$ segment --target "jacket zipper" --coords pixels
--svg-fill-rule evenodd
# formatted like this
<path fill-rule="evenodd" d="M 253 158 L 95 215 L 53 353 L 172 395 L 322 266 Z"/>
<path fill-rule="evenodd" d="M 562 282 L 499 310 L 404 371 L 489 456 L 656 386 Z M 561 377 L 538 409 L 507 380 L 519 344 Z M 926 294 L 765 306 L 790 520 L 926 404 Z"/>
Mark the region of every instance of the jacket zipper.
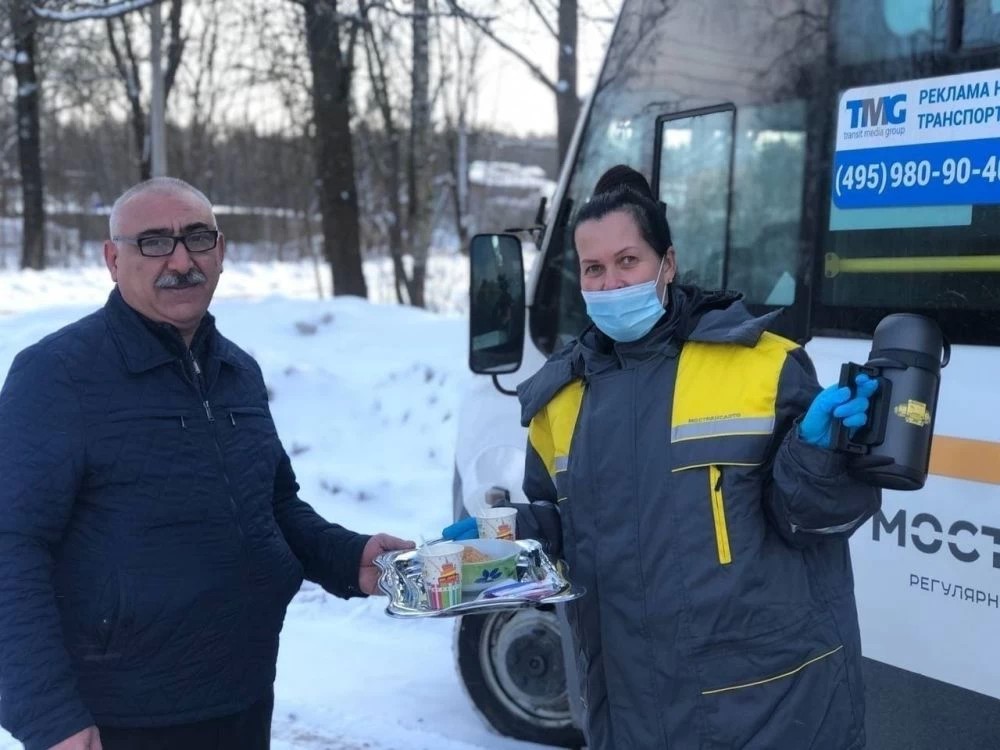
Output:
<path fill-rule="evenodd" d="M 211 428 L 223 478 L 226 486 L 229 501 L 239 535 L 242 541 L 244 534 L 240 524 L 238 508 L 233 496 L 231 482 L 225 467 L 225 462 L 215 425 L 212 424 Z M 215 418 L 202 381 L 202 371 L 193 352 L 189 348 L 188 353 L 194 376 L 195 386 L 209 422 L 214 423 Z"/>
<path fill-rule="evenodd" d="M 724 499 L 722 488 L 722 469 L 716 465 L 709 465 L 709 477 L 712 508 L 719 564 L 726 565 L 731 563 L 732 559 L 725 513 Z"/>
<path fill-rule="evenodd" d="M 202 372 L 193 353 L 189 349 L 189 354 L 197 385 L 198 385 L 199 395 L 202 399 L 202 404 L 207 416 L 209 422 L 214 422 L 215 420 L 210 404 L 203 390 L 201 378 Z"/>

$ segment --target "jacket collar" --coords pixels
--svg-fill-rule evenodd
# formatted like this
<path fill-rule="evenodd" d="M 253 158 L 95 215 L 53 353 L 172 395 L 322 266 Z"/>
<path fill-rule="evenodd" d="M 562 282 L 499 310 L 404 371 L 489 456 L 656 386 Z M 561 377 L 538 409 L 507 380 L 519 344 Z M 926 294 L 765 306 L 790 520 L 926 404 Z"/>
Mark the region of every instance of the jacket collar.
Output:
<path fill-rule="evenodd" d="M 147 371 L 186 356 L 188 349 L 176 328 L 168 324 L 150 320 L 127 304 L 116 285 L 110 294 L 104 309 L 108 326 L 129 372 L 135 374 Z M 192 342 L 191 348 L 203 363 L 215 358 L 237 367 L 242 366 L 233 345 L 216 332 L 213 315 L 206 313 L 199 325 Z"/>
<path fill-rule="evenodd" d="M 607 370 L 631 366 L 653 357 L 676 357 L 684 341 L 732 343 L 753 347 L 767 323 L 759 325 L 742 304 L 740 294 L 720 291 L 705 291 L 695 287 L 672 283 L 669 288 L 669 310 L 647 335 L 633 342 L 616 342 L 592 325 L 579 337 L 578 352 L 583 360 L 587 377 Z"/>
<path fill-rule="evenodd" d="M 531 418 L 563 387 L 574 379 L 587 378 L 612 369 L 628 367 L 655 356 L 676 357 L 684 341 L 736 344 L 749 347 L 755 346 L 765 330 L 782 311 L 777 311 L 755 318 L 746 308 L 739 293 L 720 291 L 705 291 L 693 286 L 670 284 L 670 309 L 646 336 L 634 342 L 615 342 L 591 324 L 578 338 L 553 355 L 537 373 L 517 387 L 522 409 L 522 425 L 527 426 Z"/>

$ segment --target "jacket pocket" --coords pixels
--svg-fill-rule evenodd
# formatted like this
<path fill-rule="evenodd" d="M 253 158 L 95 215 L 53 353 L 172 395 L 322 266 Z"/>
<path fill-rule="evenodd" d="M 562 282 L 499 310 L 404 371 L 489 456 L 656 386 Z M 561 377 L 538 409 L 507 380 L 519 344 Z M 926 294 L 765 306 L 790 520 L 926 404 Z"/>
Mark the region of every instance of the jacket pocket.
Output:
<path fill-rule="evenodd" d="M 91 427 L 88 436 L 88 469 L 86 481 L 89 489 L 94 490 L 116 487 L 133 496 L 132 487 L 141 487 L 151 495 L 161 495 L 161 489 L 175 479 L 177 466 L 192 466 L 200 454 L 193 428 L 197 423 L 197 412 L 166 409 L 130 409 L 112 412 Z"/>
<path fill-rule="evenodd" d="M 723 488 L 723 477 L 721 468 L 716 465 L 709 465 L 709 490 L 715 533 L 718 560 L 720 564 L 727 565 L 732 562 L 732 558 L 726 516 Z"/>
<path fill-rule="evenodd" d="M 239 426 L 242 417 L 253 417 L 268 418 L 268 411 L 262 407 L 248 406 L 232 406 L 234 407 L 225 408 L 228 418 L 234 427 Z"/>
<path fill-rule="evenodd" d="M 863 732 L 848 676 L 846 653 L 829 622 L 822 619 L 794 628 L 780 637 L 734 644 L 724 652 L 705 656 L 698 666 L 701 686 L 699 698 L 704 750 L 719 750 L 742 747 L 806 750 L 844 750 L 855 747 Z"/>
<path fill-rule="evenodd" d="M 115 571 L 108 574 L 103 583 L 96 589 L 82 590 L 76 594 L 70 606 L 74 608 L 74 617 L 77 623 L 74 636 L 69 639 L 75 646 L 72 650 L 83 662 L 93 664 L 107 664 L 119 661 L 122 655 L 121 648 L 127 639 L 122 634 L 128 621 L 126 611 L 128 604 L 124 578 L 120 572 Z"/>
<path fill-rule="evenodd" d="M 841 644 L 810 658 L 798 665 L 788 667 L 785 671 L 777 674 L 721 687 L 703 690 L 701 696 L 717 695 L 763 686 L 781 680 L 793 678 L 804 669 L 836 654 L 844 648 Z"/>

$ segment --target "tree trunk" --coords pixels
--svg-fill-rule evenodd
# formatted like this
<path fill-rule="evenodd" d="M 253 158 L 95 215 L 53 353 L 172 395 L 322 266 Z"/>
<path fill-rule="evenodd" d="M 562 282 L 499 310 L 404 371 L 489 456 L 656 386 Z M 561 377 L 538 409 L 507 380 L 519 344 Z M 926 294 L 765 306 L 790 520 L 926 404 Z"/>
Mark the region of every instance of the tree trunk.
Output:
<path fill-rule="evenodd" d="M 404 242 L 402 229 L 403 223 L 399 178 L 402 174 L 402 161 L 400 135 L 394 128 L 387 128 L 390 152 L 388 176 L 386 187 L 389 197 L 389 205 L 392 216 L 389 228 L 389 248 L 393 266 L 397 299 L 400 304 L 412 301 L 415 291 L 411 280 L 407 275 L 403 261 L 403 250 Z M 403 299 L 402 292 L 406 288 L 406 300 Z"/>
<path fill-rule="evenodd" d="M 464 112 L 459 113 L 457 138 L 456 193 L 459 215 L 459 237 L 460 247 L 465 253 L 469 239 L 469 185 L 468 130 Z"/>
<path fill-rule="evenodd" d="M 125 17 L 118 17 L 118 21 L 122 30 L 125 53 L 119 48 L 114 29 L 114 18 L 105 19 L 105 25 L 111 52 L 124 87 L 130 110 L 130 120 L 139 166 L 140 181 L 148 180 L 152 176 L 150 143 L 146 127 L 146 118 L 141 99 L 141 79 L 137 61 L 131 41 L 130 28 Z"/>
<path fill-rule="evenodd" d="M 22 250 L 21 267 L 39 270 L 45 268 L 45 222 L 39 108 L 39 88 L 35 68 L 36 34 L 36 22 L 32 13 L 29 0 L 14 0 L 11 9 L 15 53 L 14 66 L 17 87 L 17 133 L 23 203 L 22 216 Z"/>
<path fill-rule="evenodd" d="M 457 234 L 459 251 L 467 254 L 469 237 L 468 194 L 468 133 L 465 118 L 464 109 L 460 109 L 455 129 L 449 134 L 449 153 L 451 170 L 454 183 L 452 193 L 456 233 Z"/>
<path fill-rule="evenodd" d="M 412 38 L 412 61 L 411 126 L 408 175 L 409 179 L 409 240 L 410 252 L 413 259 L 411 304 L 418 307 L 425 307 L 425 286 L 427 261 L 431 236 L 432 212 L 430 182 L 432 175 L 430 156 L 429 41 L 428 25 L 429 9 L 428 0 L 413 0 Z"/>
<path fill-rule="evenodd" d="M 577 29 L 578 25 L 577 0 L 559 0 L 558 17 L 559 48 L 558 59 L 557 99 L 558 143 L 559 163 L 562 164 L 569 150 L 574 130 L 580 111 L 580 103 L 577 91 Z"/>
<path fill-rule="evenodd" d="M 402 203 L 400 193 L 402 182 L 402 160 L 401 137 L 393 115 L 384 60 L 371 25 L 367 23 L 365 34 L 365 51 L 372 93 L 382 117 L 389 148 L 389 160 L 387 174 L 381 174 L 381 179 L 388 196 L 391 218 L 388 233 L 389 250 L 394 272 L 394 284 L 397 300 L 402 305 L 412 300 L 413 292 L 411 281 L 407 275 L 403 260 L 404 248 Z M 362 1 L 360 7 L 367 20 L 367 9 Z M 378 159 L 371 159 L 377 173 Z M 405 299 L 403 293 L 404 288 L 406 292 Z"/>
<path fill-rule="evenodd" d="M 341 53 L 336 0 L 311 0 L 304 3 L 307 41 L 311 69 L 319 198 L 324 238 L 324 253 L 333 273 L 333 295 L 356 295 L 367 298 L 367 290 L 362 268 L 360 245 L 360 232 L 349 104 L 350 92 L 350 75 Z"/>

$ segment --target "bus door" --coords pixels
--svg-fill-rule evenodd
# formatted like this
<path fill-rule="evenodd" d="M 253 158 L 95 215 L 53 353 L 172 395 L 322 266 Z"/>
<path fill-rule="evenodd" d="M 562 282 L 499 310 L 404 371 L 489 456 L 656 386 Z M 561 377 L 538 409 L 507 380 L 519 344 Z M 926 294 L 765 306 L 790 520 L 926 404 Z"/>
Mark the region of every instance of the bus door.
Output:
<path fill-rule="evenodd" d="M 804 101 L 793 100 L 761 103 L 724 104 L 660 116 L 657 120 L 653 180 L 660 200 L 666 204 L 679 262 L 679 280 L 708 288 L 732 289 L 743 293 L 746 305 L 757 314 L 784 307 L 784 313 L 772 328 L 777 333 L 800 340 L 806 335 L 808 300 L 803 282 L 806 269 L 801 261 L 803 188 L 806 138 Z"/>

